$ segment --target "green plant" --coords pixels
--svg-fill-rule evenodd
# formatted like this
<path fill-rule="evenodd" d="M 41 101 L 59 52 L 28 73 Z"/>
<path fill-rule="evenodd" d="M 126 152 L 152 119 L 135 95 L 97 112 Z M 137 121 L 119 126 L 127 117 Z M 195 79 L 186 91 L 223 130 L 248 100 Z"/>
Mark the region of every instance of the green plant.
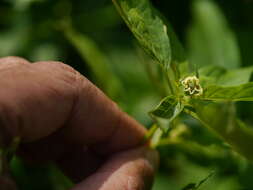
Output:
<path fill-rule="evenodd" d="M 156 108 L 149 113 L 154 120 L 165 135 L 171 128 L 175 127 L 180 120 L 175 121 L 180 115 L 180 113 L 184 112 L 199 120 L 205 126 L 213 130 L 237 151 L 249 159 L 253 161 L 253 155 L 251 149 L 253 142 L 253 130 L 249 128 L 241 121 L 236 116 L 236 111 L 233 102 L 240 101 L 253 101 L 253 83 L 249 81 L 252 71 L 252 67 L 246 68 L 239 68 L 238 60 L 232 60 L 234 65 L 224 55 L 224 60 L 217 62 L 217 65 L 202 67 L 194 72 L 190 71 L 189 62 L 184 59 L 181 47 L 173 32 L 160 15 L 152 6 L 148 0 L 142 0 L 138 1 L 130 0 L 113 0 L 116 7 L 122 17 L 141 45 L 157 62 L 163 68 L 163 74 L 167 79 L 167 84 L 170 90 L 167 95 Z M 197 6 L 210 6 L 209 10 L 215 7 L 208 1 L 196 1 Z M 229 55 L 233 53 L 234 49 L 224 46 L 220 51 L 225 52 Z M 233 42 L 230 36 L 224 36 L 223 41 Z M 224 23 L 214 23 L 213 26 L 218 26 Z M 232 70 L 226 69 L 232 66 Z M 214 75 L 214 71 L 219 73 Z"/>

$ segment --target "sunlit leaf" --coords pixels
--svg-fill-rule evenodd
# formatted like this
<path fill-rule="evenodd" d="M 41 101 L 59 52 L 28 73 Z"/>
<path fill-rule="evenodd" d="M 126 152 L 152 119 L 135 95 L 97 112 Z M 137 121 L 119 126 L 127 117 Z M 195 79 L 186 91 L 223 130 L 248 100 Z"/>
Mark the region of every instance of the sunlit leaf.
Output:
<path fill-rule="evenodd" d="M 160 128 L 165 132 L 169 129 L 171 123 L 182 111 L 184 106 L 180 103 L 182 102 L 175 101 L 177 100 L 172 96 L 168 96 L 160 102 L 160 103 L 154 110 L 150 112 L 150 116 L 155 120 Z"/>
<path fill-rule="evenodd" d="M 154 58 L 162 65 L 166 68 L 168 68 L 173 60 L 180 60 L 182 62 L 186 59 L 181 46 L 178 42 L 175 35 L 172 30 L 170 26 L 166 25 L 166 22 L 162 19 L 160 15 L 152 6 L 149 0 L 113 0 L 116 7 L 122 17 L 128 26 L 143 48 Z"/>
<path fill-rule="evenodd" d="M 166 67 L 170 66 L 171 58 L 171 51 L 170 42 L 169 38 L 167 34 L 167 27 L 160 17 L 156 15 L 148 0 L 138 0 L 140 1 L 132 0 L 113 0 L 114 4 L 115 4 L 117 9 L 126 23 L 137 39 L 144 49 L 153 57 L 160 63 Z"/>

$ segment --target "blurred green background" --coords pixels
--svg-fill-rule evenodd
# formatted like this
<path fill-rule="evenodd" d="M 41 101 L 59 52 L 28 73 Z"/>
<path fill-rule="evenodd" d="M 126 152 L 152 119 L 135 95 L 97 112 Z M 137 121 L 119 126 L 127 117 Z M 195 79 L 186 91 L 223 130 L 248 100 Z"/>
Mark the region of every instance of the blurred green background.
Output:
<path fill-rule="evenodd" d="M 163 96 L 150 78 L 152 72 L 146 63 L 153 62 L 138 46 L 133 36 L 114 8 L 111 0 L 53 0 L 1 0 L 0 5 L 0 57 L 14 55 L 23 57 L 33 62 L 44 60 L 54 60 L 61 61 L 72 66 L 96 84 L 109 96 L 121 106 L 121 108 L 149 128 L 153 123 L 147 113 L 156 105 Z M 229 47 L 234 49 L 234 54 L 230 56 L 232 61 L 240 61 L 242 66 L 250 66 L 253 59 L 253 0 L 218 0 L 202 4 L 198 1 L 186 0 L 171 1 L 165 0 L 153 0 L 153 3 L 170 22 L 188 54 L 190 61 L 200 65 L 222 60 L 223 54 L 219 55 L 219 49 L 213 49 L 212 45 Z M 196 183 L 203 179 L 214 170 L 214 174 L 198 189 L 213 190 L 253 190 L 253 166 L 234 152 L 230 150 L 228 146 L 194 120 L 184 116 L 185 125 L 181 126 L 170 134 L 171 140 L 175 135 L 180 136 L 180 140 L 176 140 L 158 148 L 161 154 L 161 165 L 154 184 L 153 190 L 180 190 L 190 183 Z M 12 161 L 12 172 L 21 190 L 64 189 L 68 188 L 70 184 L 57 169 L 50 166 L 37 166 L 33 167 L 25 165 L 18 157 Z M 239 112 L 242 119 L 252 125 L 253 105 L 247 102 L 238 104 Z M 230 34 L 232 40 L 224 45 L 224 39 Z"/>

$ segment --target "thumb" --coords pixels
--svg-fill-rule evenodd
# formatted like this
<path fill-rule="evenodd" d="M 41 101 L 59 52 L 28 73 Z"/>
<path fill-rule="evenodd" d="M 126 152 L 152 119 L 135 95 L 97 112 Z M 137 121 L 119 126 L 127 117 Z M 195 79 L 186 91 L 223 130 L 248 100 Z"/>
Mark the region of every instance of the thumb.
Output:
<path fill-rule="evenodd" d="M 157 167 L 158 163 L 158 155 L 155 150 L 151 150 L 145 147 L 135 149 L 126 151 L 116 154 L 110 159 L 94 174 L 77 185 L 71 190 L 110 190 L 114 189 L 121 190 L 150 190 L 152 186 L 153 179 L 154 173 Z"/>

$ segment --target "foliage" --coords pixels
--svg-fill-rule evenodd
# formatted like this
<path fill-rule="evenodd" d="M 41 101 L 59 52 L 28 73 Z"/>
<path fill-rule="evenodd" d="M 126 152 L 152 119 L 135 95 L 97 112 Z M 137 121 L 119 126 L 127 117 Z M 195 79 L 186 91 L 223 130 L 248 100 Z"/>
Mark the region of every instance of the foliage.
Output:
<path fill-rule="evenodd" d="M 223 74 L 219 76 L 201 76 L 219 84 L 210 84 L 207 80 L 202 88 L 198 78 L 200 73 L 192 73 L 188 70 L 188 77 L 177 80 L 177 77 L 172 77 L 168 82 L 171 89 L 170 94 L 160 102 L 156 109 L 149 113 L 153 117 L 158 126 L 166 133 L 173 126 L 173 122 L 180 114 L 183 111 L 191 115 L 202 122 L 204 125 L 213 130 L 227 142 L 234 149 L 253 162 L 253 156 L 251 153 L 251 149 L 253 141 L 253 130 L 246 127 L 244 123 L 236 118 L 236 113 L 233 102 L 238 101 L 253 101 L 253 82 L 248 82 L 252 72 L 251 68 L 229 71 L 229 69 L 237 68 L 240 63 L 235 39 L 233 35 L 216 5 L 206 0 L 199 0 L 194 2 L 196 21 L 193 26 L 190 34 L 198 37 L 192 41 L 193 47 L 200 47 L 201 46 L 194 44 L 201 40 L 201 36 L 210 42 L 209 47 L 204 50 L 205 59 L 213 61 L 209 63 L 219 66 L 224 70 Z M 113 2 L 124 20 L 139 42 L 147 51 L 153 57 L 158 61 L 165 72 L 163 74 L 167 76 L 176 75 L 180 69 L 179 63 L 173 60 L 172 51 L 177 52 L 179 46 L 172 46 L 168 40 L 167 26 L 161 23 L 161 19 L 148 0 L 136 1 L 134 3 L 130 0 L 114 0 Z M 185 189 L 197 189 L 197 185 L 191 184 L 191 188 L 187 187 Z M 244 70 L 245 74 L 243 79 L 238 79 Z M 163 38 L 163 42 L 166 42 L 167 46 L 160 42 L 159 37 Z M 203 59 L 201 64 L 196 61 L 194 64 L 198 64 L 199 68 L 204 62 Z M 168 71 L 170 67 L 174 68 L 174 73 Z M 158 47 L 158 54 L 154 47 Z M 184 91 L 180 88 L 183 85 Z M 200 50 L 195 53 L 201 53 Z M 162 135 L 160 135 L 161 140 L 162 142 Z M 189 90 L 189 94 L 185 92 Z M 176 122 L 173 127 L 176 127 Z"/>
<path fill-rule="evenodd" d="M 227 102 L 236 101 L 253 101 L 253 83 L 249 82 L 245 80 L 245 84 L 235 86 L 234 84 L 238 83 L 236 77 L 230 77 L 229 83 L 233 85 L 224 87 L 216 85 L 212 85 L 208 86 L 208 81 L 203 87 L 197 86 L 198 78 L 188 78 L 189 84 L 179 83 L 179 81 L 169 81 L 170 85 L 178 89 L 174 91 L 158 105 L 156 109 L 151 112 L 151 115 L 162 129 L 167 132 L 175 118 L 184 110 L 184 106 L 189 106 L 193 111 L 187 112 L 203 122 L 207 126 L 213 129 L 229 143 L 236 150 L 248 158 L 252 160 L 251 150 L 249 148 L 253 141 L 253 130 L 249 129 L 243 129 L 236 120 L 234 112 L 230 112 L 231 106 L 226 106 Z M 135 35 L 137 39 L 151 55 L 157 58 L 167 75 L 171 74 L 168 71 L 170 59 L 161 59 L 159 56 L 163 55 L 163 52 L 167 52 L 171 56 L 170 50 L 179 51 L 174 47 L 160 46 L 162 44 L 157 40 L 156 36 L 162 36 L 161 31 L 165 28 L 168 28 L 164 25 L 160 24 L 159 15 L 154 12 L 149 2 L 144 0 L 139 2 L 135 2 L 124 0 L 113 1 L 128 25 Z M 213 10 L 212 14 L 216 21 L 218 20 L 215 16 L 220 15 L 215 13 L 217 9 L 213 4 L 207 1 L 196 1 L 197 6 L 201 6 L 196 10 L 205 11 Z M 192 88 L 193 90 L 189 95 L 180 91 L 179 85 L 184 85 L 184 89 Z M 226 67 L 231 64 L 229 59 L 223 56 L 226 64 L 217 63 L 218 65 Z M 159 54 L 153 51 L 154 45 L 159 46 Z M 201 94 L 194 94 L 194 88 L 198 88 L 201 92 Z M 241 72 L 236 70 L 234 73 L 228 71 L 227 76 L 235 74 Z M 217 30 L 225 25 L 224 24 L 217 24 L 216 28 Z M 227 49 L 228 54 L 234 54 L 233 49 Z M 167 29 L 166 29 L 164 38 L 168 39 Z M 248 74 L 247 78 L 248 80 L 251 73 L 251 69 L 249 69 Z M 218 101 L 225 101 L 220 107 Z M 205 31 L 206 33 L 211 35 L 213 31 Z M 224 81 L 224 77 L 222 82 L 217 81 L 222 84 L 226 79 Z M 210 119 L 216 117 L 215 121 Z M 143 15 L 140 20 L 141 13 Z M 155 30 L 151 27 L 155 26 Z M 189 80 L 196 80 L 197 82 L 192 81 Z M 203 2 L 207 5 L 202 5 Z M 131 12 L 134 11 L 134 16 Z M 235 67 L 232 63 L 232 68 Z M 179 67 L 177 64 L 175 67 Z M 230 128 L 230 130 L 225 129 Z"/>

